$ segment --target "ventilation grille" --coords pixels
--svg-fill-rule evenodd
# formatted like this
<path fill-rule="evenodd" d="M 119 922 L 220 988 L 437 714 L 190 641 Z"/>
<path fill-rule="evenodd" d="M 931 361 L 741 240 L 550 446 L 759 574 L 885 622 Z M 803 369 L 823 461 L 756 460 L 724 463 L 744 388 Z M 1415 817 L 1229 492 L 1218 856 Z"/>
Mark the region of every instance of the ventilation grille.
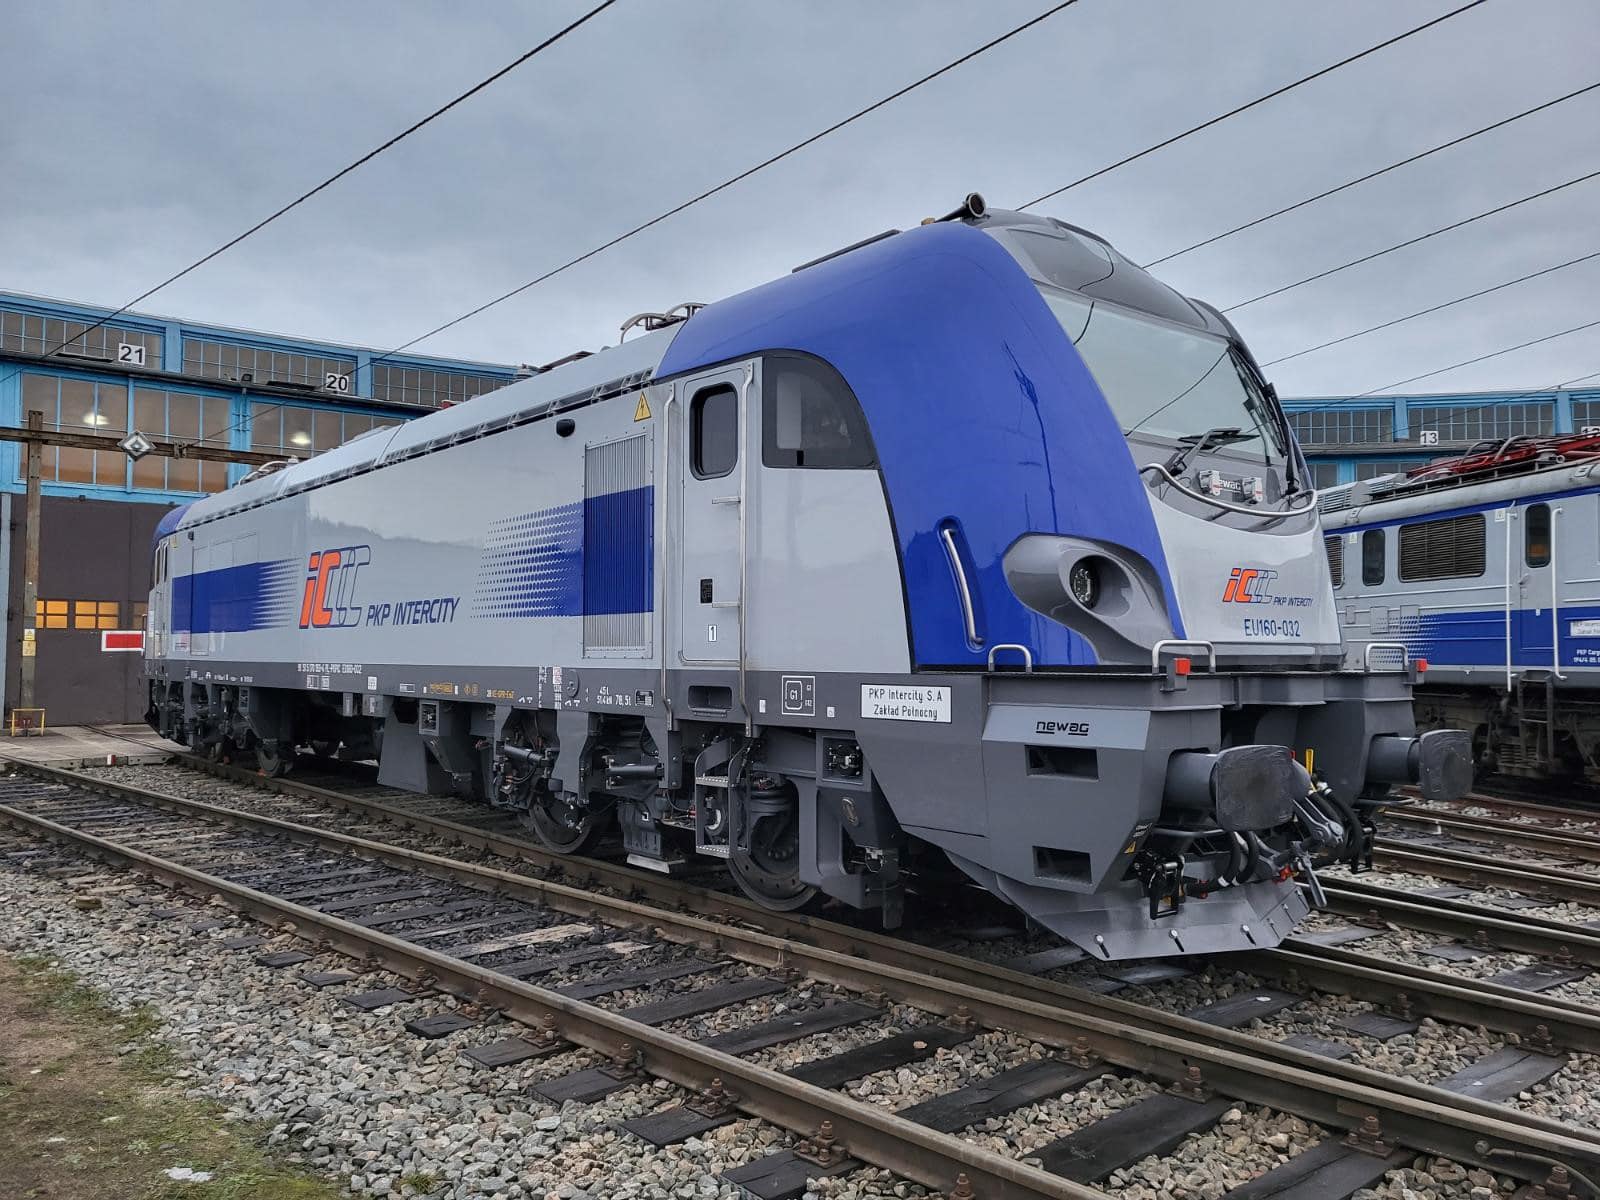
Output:
<path fill-rule="evenodd" d="M 1324 542 L 1330 571 L 1332 586 L 1336 588 L 1342 586 L 1344 573 L 1344 543 L 1342 537 L 1336 535 L 1325 537 Z"/>
<path fill-rule="evenodd" d="M 1485 517 L 1480 513 L 1403 526 L 1400 530 L 1399 557 L 1399 576 L 1402 581 L 1419 581 L 1482 576 L 1485 570 Z"/>
<path fill-rule="evenodd" d="M 1325 514 L 1342 511 L 1352 506 L 1352 494 L 1355 485 L 1343 485 L 1338 487 L 1323 490 L 1318 493 L 1317 507 L 1320 513 Z"/>

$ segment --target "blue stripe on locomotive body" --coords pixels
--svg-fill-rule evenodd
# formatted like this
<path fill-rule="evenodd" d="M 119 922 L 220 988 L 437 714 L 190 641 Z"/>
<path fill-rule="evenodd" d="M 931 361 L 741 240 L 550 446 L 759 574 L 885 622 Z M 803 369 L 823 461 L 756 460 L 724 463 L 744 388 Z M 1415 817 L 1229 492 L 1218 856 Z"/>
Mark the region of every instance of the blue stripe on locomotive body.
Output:
<path fill-rule="evenodd" d="M 976 609 L 983 614 L 985 644 L 1027 644 L 1037 665 L 1093 665 L 1096 657 L 1081 636 L 1021 604 L 1006 582 L 1001 559 L 1018 537 L 1030 532 L 1078 535 L 1116 543 L 1145 557 L 1161 576 L 1178 636 L 1183 636 L 1176 598 L 1150 505 L 1122 431 L 1092 376 L 1023 269 L 996 240 L 963 223 L 938 223 L 888 238 L 710 306 L 682 326 L 661 363 L 660 378 L 771 350 L 803 350 L 838 368 L 861 402 L 875 444 L 901 555 L 914 654 L 918 666 L 983 664 L 986 654 L 966 641 L 958 596 L 938 529 L 955 521 L 976 568 Z"/>
<path fill-rule="evenodd" d="M 584 533 L 583 616 L 648 613 L 653 610 L 654 582 L 654 488 L 644 487 L 610 493 L 588 499 L 584 506 Z"/>
<path fill-rule="evenodd" d="M 471 610 L 473 616 L 504 618 L 638 614 L 653 612 L 654 586 L 653 554 L 654 488 L 643 486 L 501 519 L 489 527 Z"/>
<path fill-rule="evenodd" d="M 248 632 L 292 625 L 295 615 L 295 604 L 304 568 L 294 560 L 277 560 L 239 564 L 175 577 L 172 595 L 172 629 L 177 632 L 199 633 Z"/>
<path fill-rule="evenodd" d="M 654 607 L 653 535 L 654 489 L 646 486 L 501 519 L 490 526 L 478 572 L 471 611 L 474 617 L 523 618 L 650 613 Z M 306 567 L 296 560 L 269 560 L 175 576 L 172 591 L 172 631 L 179 633 L 248 632 L 295 626 L 298 618 L 297 601 Z"/>
<path fill-rule="evenodd" d="M 1401 620 L 1397 640 L 1405 641 L 1412 655 L 1428 659 L 1430 667 L 1467 667 L 1489 671 L 1506 669 L 1507 612 L 1502 608 L 1424 614 Z M 1549 668 L 1551 664 L 1550 637 L 1553 622 L 1550 607 L 1510 609 L 1511 665 L 1516 668 Z M 1563 606 L 1559 611 L 1562 667 L 1600 667 L 1600 637 L 1574 637 L 1570 631 L 1572 621 L 1600 620 L 1600 606 Z"/>

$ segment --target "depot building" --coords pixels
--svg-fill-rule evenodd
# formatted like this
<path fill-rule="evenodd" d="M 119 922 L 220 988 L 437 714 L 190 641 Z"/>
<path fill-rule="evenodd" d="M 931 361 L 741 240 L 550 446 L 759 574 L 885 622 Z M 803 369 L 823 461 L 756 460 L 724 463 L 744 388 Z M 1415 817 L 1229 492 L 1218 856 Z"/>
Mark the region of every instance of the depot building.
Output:
<path fill-rule="evenodd" d="M 1600 388 L 1552 388 L 1543 390 L 1368 396 L 1330 396 L 1285 398 L 1282 403 L 1311 469 L 1313 485 L 1318 489 L 1410 470 L 1440 458 L 1459 455 L 1477 443 L 1517 437 L 1600 432 Z"/>
<path fill-rule="evenodd" d="M 109 310 L 0 291 L 0 425 L 24 428 L 30 411 L 41 412 L 44 432 L 124 436 L 135 430 L 158 442 L 213 448 L 252 457 L 304 459 L 376 427 L 390 425 L 504 386 L 518 377 L 519 369 L 508 365 L 383 354 L 380 350 L 286 337 L 131 312 L 90 330 Z M 18 706 L 23 652 L 34 656 L 34 707 L 44 708 L 47 725 L 134 722 L 143 718 L 142 642 L 153 530 L 171 507 L 226 488 L 249 472 L 250 465 L 152 453 L 135 460 L 123 451 L 47 445 L 42 450 L 38 598 L 32 614 L 23 612 L 27 447 L 16 440 L 0 442 L 0 570 L 8 603 L 3 648 L 6 711 Z"/>

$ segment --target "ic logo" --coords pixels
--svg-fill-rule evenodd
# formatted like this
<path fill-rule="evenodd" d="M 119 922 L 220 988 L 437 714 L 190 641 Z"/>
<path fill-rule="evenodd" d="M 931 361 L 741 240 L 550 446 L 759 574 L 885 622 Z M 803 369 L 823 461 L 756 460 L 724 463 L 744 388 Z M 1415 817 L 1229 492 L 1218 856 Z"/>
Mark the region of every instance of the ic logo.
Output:
<path fill-rule="evenodd" d="M 308 564 L 299 623 L 300 628 L 351 627 L 360 624 L 362 609 L 353 601 L 359 569 L 370 562 L 370 548 L 365 545 L 312 552 L 308 557 Z"/>
<path fill-rule="evenodd" d="M 1077 737 L 1087 737 L 1090 733 L 1090 724 L 1086 722 L 1046 720 L 1038 720 L 1036 724 L 1036 733 L 1043 735 L 1063 735 Z"/>
<path fill-rule="evenodd" d="M 1278 572 L 1253 568 L 1235 567 L 1231 572 L 1222 596 L 1223 602 L 1250 604 L 1272 603 L 1271 584 Z"/>

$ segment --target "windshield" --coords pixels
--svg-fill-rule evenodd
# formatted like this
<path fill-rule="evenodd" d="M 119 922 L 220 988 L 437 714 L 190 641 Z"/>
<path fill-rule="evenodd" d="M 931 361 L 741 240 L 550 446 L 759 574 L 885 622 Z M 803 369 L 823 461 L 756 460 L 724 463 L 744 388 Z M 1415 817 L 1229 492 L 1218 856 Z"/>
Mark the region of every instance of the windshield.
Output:
<path fill-rule="evenodd" d="M 1212 451 L 1268 464 L 1282 463 L 1287 449 L 1269 401 L 1225 339 L 1160 321 L 1109 303 L 1041 287 L 1041 293 L 1083 359 L 1127 435 L 1137 432 L 1173 439 L 1194 438 L 1213 430 L 1238 430 L 1238 436 Z"/>

